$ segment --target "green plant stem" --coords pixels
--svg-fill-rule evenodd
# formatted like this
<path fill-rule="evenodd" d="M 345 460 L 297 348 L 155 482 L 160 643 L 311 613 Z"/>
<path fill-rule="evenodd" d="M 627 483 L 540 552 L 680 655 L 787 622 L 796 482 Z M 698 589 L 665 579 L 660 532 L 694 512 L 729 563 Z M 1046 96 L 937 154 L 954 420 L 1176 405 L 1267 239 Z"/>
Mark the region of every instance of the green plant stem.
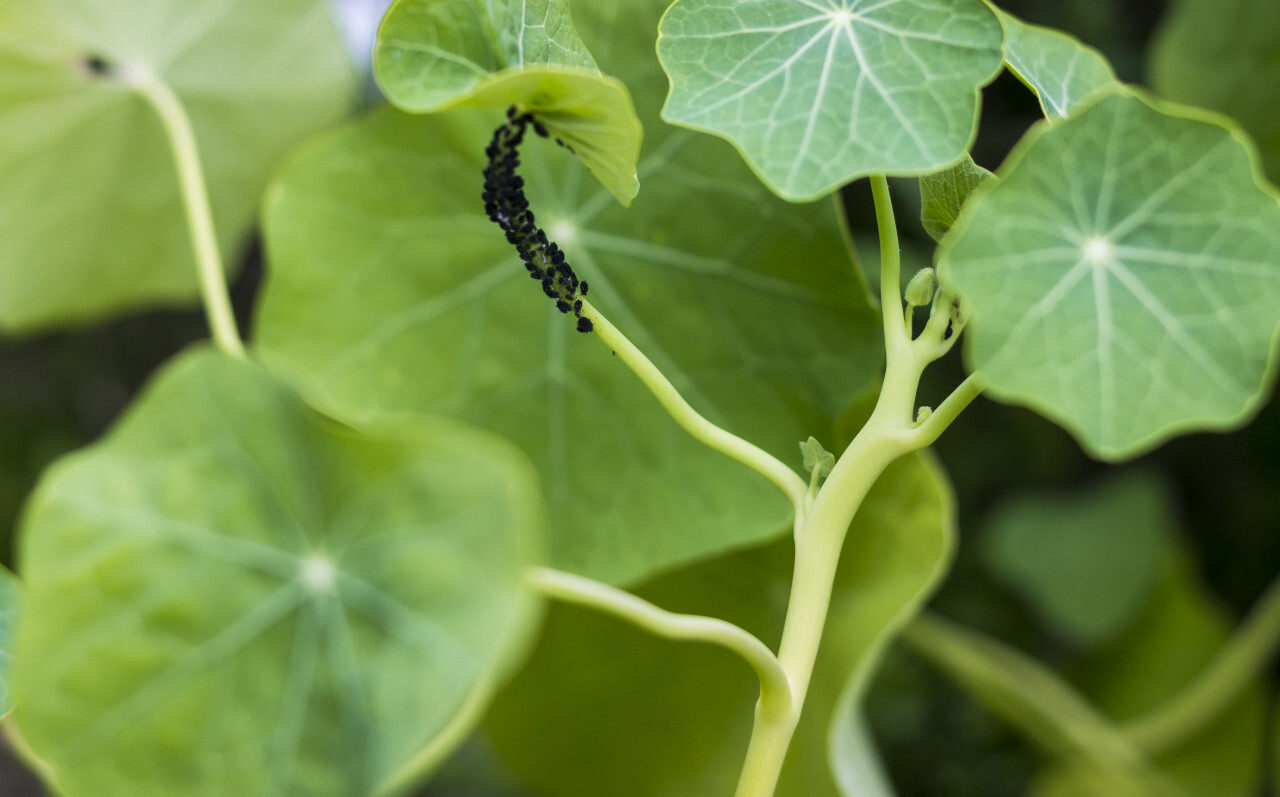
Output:
<path fill-rule="evenodd" d="M 1271 659 L 1280 643 L 1280 575 L 1272 581 L 1245 621 L 1193 681 L 1178 694 L 1151 712 L 1121 727 L 1122 732 L 1130 743 L 1149 754 L 1155 754 L 1169 749 L 1186 740 L 1220 714 L 1248 685 L 1250 681 Z"/>
<path fill-rule="evenodd" d="M 769 718 L 758 705 L 751 739 L 737 789 L 737 797 L 768 797 L 773 794 L 807 693 L 827 616 L 839 558 L 851 521 L 874 483 L 895 459 L 920 447 L 921 436 L 912 434 L 914 403 L 921 373 L 931 359 L 921 355 L 922 349 L 911 341 L 904 324 L 899 283 L 900 265 L 896 226 L 885 177 L 871 177 L 881 241 L 881 300 L 886 346 L 886 373 L 881 392 L 871 417 L 842 454 L 816 496 L 807 515 L 797 520 L 795 531 L 796 556 L 790 598 L 778 657 L 791 682 L 794 710 L 788 717 Z"/>
<path fill-rule="evenodd" d="M 595 335 L 611 349 L 641 380 L 678 424 L 697 440 L 756 471 L 779 487 L 791 502 L 798 517 L 804 514 L 807 485 L 796 472 L 762 449 L 716 425 L 695 411 L 655 365 L 595 308 L 584 300 L 581 314 L 592 321 Z"/>
<path fill-rule="evenodd" d="M 900 246 L 887 178 L 882 175 L 872 175 L 870 179 L 876 215 L 881 254 L 880 299 L 886 346 L 891 347 L 901 343 L 909 336 L 910 312 L 907 312 L 905 326 L 900 283 Z"/>
<path fill-rule="evenodd" d="M 983 702 L 1054 755 L 1081 764 L 1105 795 L 1143 797 L 1179 794 L 1179 789 L 1150 767 L 1143 755 L 1107 718 L 1047 668 L 1003 643 L 928 614 L 917 617 L 904 629 L 902 638 L 914 649 L 976 695 Z"/>
<path fill-rule="evenodd" d="M 740 656 L 754 669 L 760 680 L 760 707 L 771 717 L 784 717 L 792 712 L 792 698 L 789 680 L 772 651 L 760 640 L 741 628 L 723 620 L 702 616 L 672 613 L 629 593 L 601 582 L 566 572 L 538 566 L 530 571 L 527 578 L 538 591 L 549 597 L 599 610 L 618 617 L 656 635 L 672 639 L 705 642 L 721 646 Z"/>
<path fill-rule="evenodd" d="M 791 593 L 778 657 L 791 683 L 795 710 L 785 718 L 769 718 L 758 707 L 753 732 L 737 790 L 738 797 L 768 797 L 773 794 L 798 720 L 811 678 L 827 616 L 839 558 L 850 523 L 872 485 L 894 460 L 911 450 L 907 443 L 910 409 L 919 375 L 914 358 L 890 358 L 885 384 L 872 416 L 841 456 L 818 493 L 807 516 L 795 529 L 796 554 Z"/>
<path fill-rule="evenodd" d="M 134 66 L 120 67 L 121 80 L 135 90 L 153 106 L 163 123 L 173 154 L 182 192 L 188 227 L 199 276 L 203 301 L 214 341 L 226 354 L 243 358 L 245 353 L 231 305 L 196 140 L 190 121 L 180 101 L 165 82 L 145 68 Z"/>
<path fill-rule="evenodd" d="M 972 401 L 980 395 L 983 389 L 980 374 L 975 373 L 969 375 L 932 413 L 928 418 L 915 429 L 913 433 L 916 437 L 914 444 L 922 448 L 932 444 Z"/>

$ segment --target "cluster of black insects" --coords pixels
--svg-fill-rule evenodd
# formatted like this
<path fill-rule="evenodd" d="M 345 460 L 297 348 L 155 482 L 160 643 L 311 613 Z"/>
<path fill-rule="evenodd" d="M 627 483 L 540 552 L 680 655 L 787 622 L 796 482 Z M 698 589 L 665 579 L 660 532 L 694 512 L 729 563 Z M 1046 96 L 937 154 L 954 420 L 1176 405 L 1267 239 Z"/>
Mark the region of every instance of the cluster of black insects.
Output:
<path fill-rule="evenodd" d="M 588 293 L 588 283 L 584 280 L 580 282 L 557 244 L 549 240 L 544 230 L 538 228 L 523 189 L 524 181 L 516 172 L 520 163 L 518 149 L 530 125 L 539 137 L 548 137 L 548 130 L 529 113 L 520 113 L 513 105 L 507 112 L 507 120 L 496 131 L 486 150 L 487 160 L 483 197 L 488 218 L 502 227 L 508 241 L 515 246 L 531 277 L 540 281 L 544 291 L 562 313 L 573 313 L 577 319 L 577 330 L 586 334 L 594 330 L 591 320 L 581 315 L 583 302 L 580 297 Z"/>

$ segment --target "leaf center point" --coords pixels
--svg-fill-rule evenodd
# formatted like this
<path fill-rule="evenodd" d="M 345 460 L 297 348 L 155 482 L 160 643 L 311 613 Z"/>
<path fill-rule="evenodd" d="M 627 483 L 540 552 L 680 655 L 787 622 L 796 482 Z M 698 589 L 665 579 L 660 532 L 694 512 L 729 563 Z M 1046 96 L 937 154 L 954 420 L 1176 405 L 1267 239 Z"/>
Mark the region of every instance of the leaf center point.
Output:
<path fill-rule="evenodd" d="M 332 591 L 336 582 L 337 572 L 334 562 L 327 556 L 321 553 L 314 553 L 302 559 L 299 575 L 299 579 L 304 587 L 314 595 L 324 594 Z"/>
<path fill-rule="evenodd" d="M 854 19 L 854 13 L 847 9 L 838 9 L 833 11 L 829 16 L 832 25 L 839 27 L 849 27 L 852 23 Z"/>
<path fill-rule="evenodd" d="M 571 243 L 575 242 L 578 236 L 579 230 L 578 226 L 570 219 L 561 218 L 552 221 L 547 228 L 551 239 L 563 243 Z"/>
<path fill-rule="evenodd" d="M 1089 263 L 1098 265 L 1112 261 L 1114 257 L 1114 247 L 1111 241 L 1101 236 L 1095 236 L 1086 240 L 1083 246 L 1084 257 Z"/>

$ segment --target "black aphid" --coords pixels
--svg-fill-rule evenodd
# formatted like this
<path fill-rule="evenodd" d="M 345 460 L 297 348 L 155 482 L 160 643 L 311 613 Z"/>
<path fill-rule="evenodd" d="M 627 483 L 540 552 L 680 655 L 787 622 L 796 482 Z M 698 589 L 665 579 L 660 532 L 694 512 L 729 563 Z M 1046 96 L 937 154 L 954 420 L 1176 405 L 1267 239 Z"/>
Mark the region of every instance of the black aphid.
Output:
<path fill-rule="evenodd" d="M 110 62 L 100 55 L 93 54 L 86 57 L 83 61 L 84 68 L 91 74 L 97 76 L 108 76 L 112 71 L 112 66 Z"/>
<path fill-rule="evenodd" d="M 521 113 L 513 106 L 507 110 L 507 121 L 498 128 L 485 151 L 488 162 L 484 171 L 485 182 L 482 197 L 488 217 L 502 229 L 508 242 L 515 246 L 531 277 L 540 280 L 542 289 L 562 313 L 572 312 L 577 319 L 577 331 L 585 333 L 593 331 L 593 322 L 581 315 L 583 303 L 579 297 L 587 294 L 587 283 L 579 280 L 558 245 L 549 239 L 545 231 L 538 227 L 523 190 L 525 181 L 515 172 L 520 163 L 518 150 L 530 125 L 540 137 L 549 137 L 549 131 L 529 113 Z M 557 138 L 556 143 L 573 150 Z"/>

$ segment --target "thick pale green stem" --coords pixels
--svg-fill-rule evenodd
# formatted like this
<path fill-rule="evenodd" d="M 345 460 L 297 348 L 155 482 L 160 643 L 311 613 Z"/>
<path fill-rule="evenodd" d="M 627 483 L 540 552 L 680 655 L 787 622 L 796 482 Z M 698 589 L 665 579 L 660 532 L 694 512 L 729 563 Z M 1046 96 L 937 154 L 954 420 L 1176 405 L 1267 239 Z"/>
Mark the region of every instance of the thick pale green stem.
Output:
<path fill-rule="evenodd" d="M 777 485 L 789 499 L 798 516 L 804 514 L 807 486 L 797 473 L 767 452 L 714 424 L 694 410 L 650 360 L 590 304 L 584 301 L 581 315 L 591 320 L 595 335 L 611 349 L 643 382 L 677 423 L 697 440 L 754 470 Z"/>
<path fill-rule="evenodd" d="M 795 529 L 796 555 L 792 587 L 778 658 L 790 681 L 795 709 L 788 717 L 771 719 L 757 709 L 755 725 L 737 790 L 738 797 L 768 797 L 773 794 L 803 705 L 824 630 L 839 557 L 849 525 L 871 487 L 889 464 L 909 450 L 906 442 L 911 405 L 919 375 L 913 359 L 891 358 L 884 388 L 872 417 L 841 456 L 816 497 L 806 518 Z"/>
<path fill-rule="evenodd" d="M 166 131 L 175 160 L 205 308 L 214 340 L 223 351 L 232 356 L 244 357 L 244 349 L 232 309 L 208 199 L 207 190 L 194 132 L 182 104 L 166 83 L 144 68 L 126 65 L 118 69 L 121 81 L 130 86 L 149 102 L 157 112 Z"/>
<path fill-rule="evenodd" d="M 785 717 L 792 712 L 792 697 L 788 678 L 771 650 L 757 638 L 739 627 L 718 618 L 672 613 L 627 592 L 597 581 L 570 573 L 538 566 L 529 572 L 528 579 L 534 587 L 548 597 L 592 608 L 618 617 L 656 635 L 672 639 L 704 642 L 721 646 L 742 657 L 757 673 L 761 686 L 760 706 L 769 717 Z"/>
<path fill-rule="evenodd" d="M 1243 691 L 1274 655 L 1280 643 L 1280 577 L 1276 577 L 1269 586 L 1246 620 L 1198 676 L 1180 693 L 1153 711 L 1122 727 L 1122 732 L 1132 744 L 1150 754 L 1162 752 L 1187 739 L 1220 714 Z"/>
<path fill-rule="evenodd" d="M 877 175 L 871 179 L 881 243 L 881 299 L 886 351 L 886 371 L 881 393 L 870 419 L 839 459 L 805 515 L 798 516 L 795 528 L 796 555 L 791 594 L 778 658 L 791 683 L 794 711 L 786 717 L 768 717 L 758 705 L 753 733 L 737 790 L 737 797 L 770 797 L 774 791 L 805 700 L 824 629 L 840 554 L 850 523 L 871 487 L 887 467 L 900 456 L 929 445 L 975 395 L 976 381 L 966 383 L 943 406 L 939 420 L 924 430 L 913 428 L 915 396 L 923 369 L 939 355 L 945 323 L 927 325 L 928 335 L 912 341 L 904 319 L 897 231 L 886 178 Z"/>
<path fill-rule="evenodd" d="M 900 245 L 887 180 L 884 176 L 873 175 L 870 180 L 875 205 L 881 256 L 880 296 L 886 346 L 890 347 L 900 344 L 908 337 L 908 327 L 902 323 L 904 319 L 900 283 Z"/>

